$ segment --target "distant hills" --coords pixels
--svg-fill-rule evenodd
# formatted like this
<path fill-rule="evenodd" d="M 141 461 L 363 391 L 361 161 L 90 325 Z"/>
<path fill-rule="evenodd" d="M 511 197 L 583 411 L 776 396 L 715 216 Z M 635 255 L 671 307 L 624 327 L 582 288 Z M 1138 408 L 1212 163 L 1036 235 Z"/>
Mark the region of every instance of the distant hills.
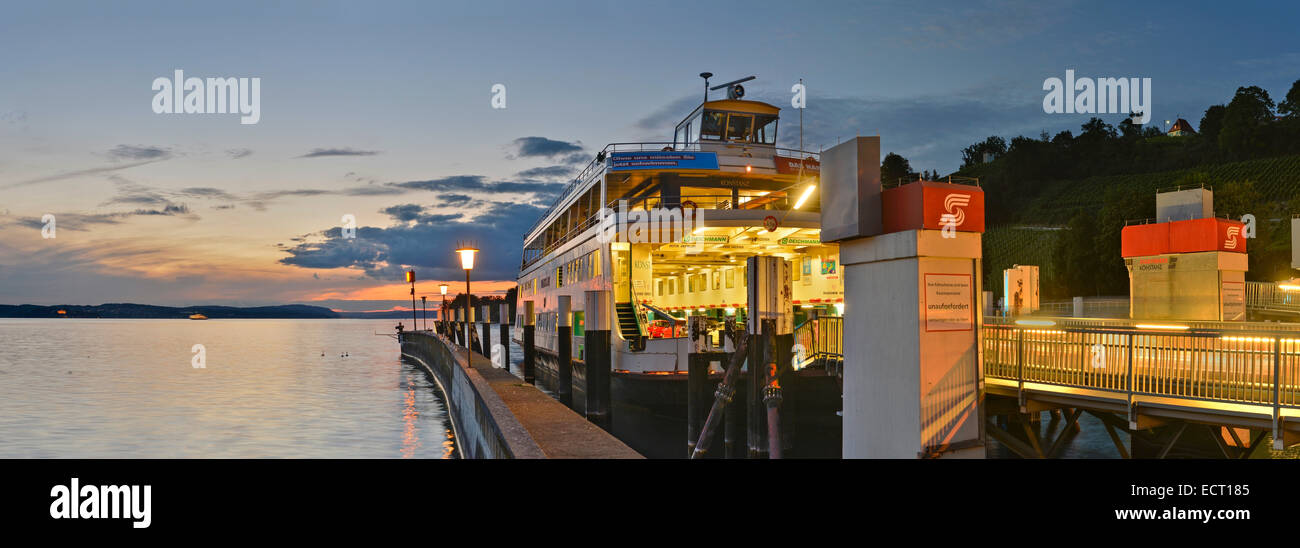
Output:
<path fill-rule="evenodd" d="M 300 304 L 253 307 L 205 306 L 170 307 L 129 303 L 108 303 L 99 305 L 60 305 L 56 306 L 22 305 L 0 305 L 0 318 L 55 318 L 59 317 L 84 318 L 187 319 L 191 314 L 200 313 L 211 319 L 336 319 L 344 316 L 327 308 Z M 62 316 L 60 310 L 66 311 Z"/>

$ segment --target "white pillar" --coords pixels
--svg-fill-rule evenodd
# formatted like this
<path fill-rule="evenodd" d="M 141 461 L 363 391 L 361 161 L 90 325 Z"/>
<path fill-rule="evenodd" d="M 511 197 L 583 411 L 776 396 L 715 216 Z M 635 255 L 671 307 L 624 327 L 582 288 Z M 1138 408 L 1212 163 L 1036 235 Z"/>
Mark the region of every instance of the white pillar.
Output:
<path fill-rule="evenodd" d="M 841 242 L 840 247 L 846 294 L 844 353 L 844 458 L 917 458 L 943 448 L 942 457 L 984 458 L 977 396 L 980 382 L 979 337 L 981 314 L 979 309 L 981 233 L 958 232 L 955 238 L 944 238 L 940 230 L 910 230 Z"/>

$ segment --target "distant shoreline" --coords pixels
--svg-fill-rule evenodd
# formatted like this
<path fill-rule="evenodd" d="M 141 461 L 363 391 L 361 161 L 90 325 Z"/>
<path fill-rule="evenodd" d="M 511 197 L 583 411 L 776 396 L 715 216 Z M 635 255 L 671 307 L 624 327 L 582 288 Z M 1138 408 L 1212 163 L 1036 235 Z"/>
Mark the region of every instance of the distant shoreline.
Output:
<path fill-rule="evenodd" d="M 301 304 L 254 307 L 206 306 L 171 307 L 128 303 L 107 303 L 99 305 L 65 305 L 47 306 L 26 304 L 22 305 L 0 305 L 0 318 L 92 318 L 115 319 L 188 319 L 191 314 L 201 314 L 210 319 L 339 319 L 354 318 L 350 313 L 339 313 L 327 308 Z M 356 316 L 364 319 L 368 316 Z"/>

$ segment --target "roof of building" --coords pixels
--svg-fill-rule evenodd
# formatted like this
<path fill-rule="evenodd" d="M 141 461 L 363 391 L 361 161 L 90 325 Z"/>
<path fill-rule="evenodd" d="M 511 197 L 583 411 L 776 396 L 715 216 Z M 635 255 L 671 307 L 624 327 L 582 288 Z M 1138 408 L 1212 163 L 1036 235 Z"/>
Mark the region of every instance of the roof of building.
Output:
<path fill-rule="evenodd" d="M 1189 122 L 1179 117 L 1167 133 L 1172 133 L 1178 131 L 1182 131 L 1188 133 L 1196 133 L 1192 127 Z"/>

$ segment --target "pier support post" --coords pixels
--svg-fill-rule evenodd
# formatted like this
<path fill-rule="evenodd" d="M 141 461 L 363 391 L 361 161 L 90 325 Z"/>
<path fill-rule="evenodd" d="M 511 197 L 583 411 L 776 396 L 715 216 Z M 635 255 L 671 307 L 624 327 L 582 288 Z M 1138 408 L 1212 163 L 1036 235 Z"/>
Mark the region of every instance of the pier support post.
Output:
<path fill-rule="evenodd" d="M 693 455 L 705 420 L 712 404 L 708 373 L 711 357 L 707 337 L 707 319 L 702 316 L 691 316 L 689 320 L 690 353 L 688 355 L 687 404 L 687 457 Z"/>
<path fill-rule="evenodd" d="M 504 367 L 506 371 L 510 371 L 510 348 L 511 340 L 509 334 L 509 329 L 512 318 L 509 311 L 509 303 L 500 304 L 500 312 L 499 335 L 500 343 L 503 347 L 502 352 Z"/>
<path fill-rule="evenodd" d="M 764 400 L 764 393 L 770 383 L 768 366 L 777 362 L 764 359 L 775 356 L 774 340 L 776 335 L 793 333 L 793 311 L 791 297 L 791 274 L 789 266 L 783 258 L 771 256 L 754 256 L 747 259 L 747 265 L 748 333 L 762 335 L 754 338 L 748 348 L 747 369 L 749 376 L 749 386 L 747 422 L 747 441 L 749 458 L 770 458 L 769 441 L 768 407 Z"/>
<path fill-rule="evenodd" d="M 534 339 L 535 324 L 534 301 L 524 301 L 524 313 L 522 330 L 523 332 L 523 359 L 522 372 L 524 377 L 524 381 L 529 384 L 535 384 L 535 344 Z"/>
<path fill-rule="evenodd" d="M 490 314 L 490 305 L 481 305 L 481 311 L 482 315 L 480 319 L 482 332 L 481 339 L 482 353 L 490 359 L 492 352 Z"/>
<path fill-rule="evenodd" d="M 573 408 L 572 355 L 572 344 L 573 340 L 572 331 L 571 296 L 563 295 L 557 298 L 558 313 L 557 332 L 557 349 L 558 353 L 557 368 L 557 395 L 560 402 L 569 408 Z"/>
<path fill-rule="evenodd" d="M 609 291 L 585 291 L 584 317 L 585 327 L 584 353 L 586 366 L 586 415 L 589 420 L 606 431 L 612 431 L 611 370 L 611 342 L 610 331 L 612 323 L 611 312 L 611 300 Z"/>
<path fill-rule="evenodd" d="M 464 309 L 457 309 L 456 313 L 455 332 L 455 339 L 458 344 L 463 347 L 467 347 L 468 343 L 464 336 L 465 332 L 463 328 L 464 322 Z"/>

